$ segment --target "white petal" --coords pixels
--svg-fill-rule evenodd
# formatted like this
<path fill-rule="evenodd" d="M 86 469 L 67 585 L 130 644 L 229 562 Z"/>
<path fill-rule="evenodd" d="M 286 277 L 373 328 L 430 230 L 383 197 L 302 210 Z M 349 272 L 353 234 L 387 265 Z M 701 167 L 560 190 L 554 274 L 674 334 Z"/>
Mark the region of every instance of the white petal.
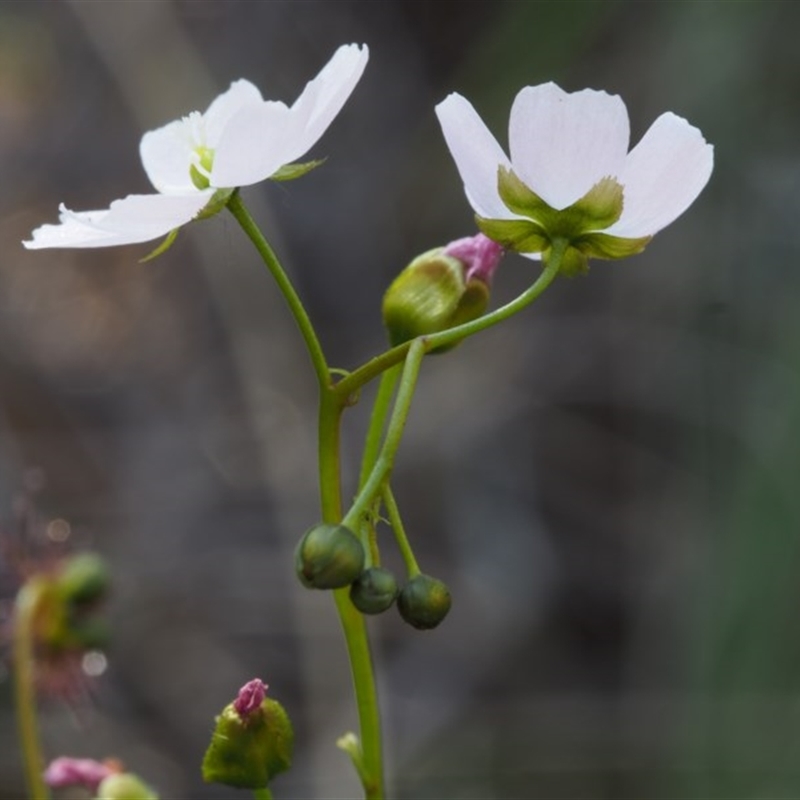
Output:
<path fill-rule="evenodd" d="M 247 80 L 242 79 L 232 83 L 229 89 L 214 100 L 203 115 L 196 112 L 145 134 L 140 142 L 140 154 L 144 168 L 153 186 L 161 193 L 185 194 L 197 191 L 190 177 L 190 168 L 193 161 L 195 147 L 202 145 L 214 149 L 231 118 L 243 108 L 264 103 L 259 90 Z"/>
<path fill-rule="evenodd" d="M 674 221 L 696 198 L 709 180 L 713 167 L 713 146 L 706 142 L 701 132 L 681 117 L 669 112 L 659 117 L 628 156 L 619 177 L 624 189 L 624 202 L 622 218 L 605 232 L 622 237 L 636 237 L 652 235 Z"/>
<path fill-rule="evenodd" d="M 516 96 L 510 115 L 509 138 L 511 161 L 516 174 L 534 191 L 555 209 L 563 209 L 575 202 L 603 177 L 617 175 L 623 164 L 629 143 L 629 123 L 626 107 L 619 96 L 588 89 L 571 94 L 565 92 L 553 83 L 523 88 Z"/>
<path fill-rule="evenodd" d="M 298 135 L 286 161 L 293 161 L 304 155 L 321 137 L 343 106 L 363 74 L 369 55 L 368 46 L 351 44 L 340 47 L 316 77 L 308 83 L 291 108 Z"/>
<path fill-rule="evenodd" d="M 278 168 L 292 159 L 291 154 L 297 134 L 289 109 L 281 102 L 265 102 L 240 109 L 227 125 L 216 150 L 210 179 L 212 187 L 227 188 L 250 185 L 269 178 Z"/>
<path fill-rule="evenodd" d="M 206 130 L 206 145 L 214 149 L 218 144 L 226 126 L 239 110 L 248 106 L 261 104 L 263 99 L 259 90 L 251 83 L 243 78 L 232 83 L 229 89 L 214 100 L 203 116 Z"/>
<path fill-rule="evenodd" d="M 509 161 L 499 144 L 480 118 L 472 105 L 460 95 L 453 93 L 435 107 L 436 112 L 446 141 L 463 182 L 467 197 L 474 210 L 483 217 L 500 219 L 517 218 L 503 203 L 498 194 L 498 168 L 502 165 L 509 168 Z"/>
<path fill-rule="evenodd" d="M 188 195 L 132 195 L 112 203 L 109 209 L 84 212 L 73 212 L 60 205 L 60 225 L 44 225 L 33 231 L 32 239 L 22 243 L 27 249 L 36 249 L 60 247 L 81 248 L 119 245 L 149 241 L 166 235 L 172 230 L 190 221 L 204 207 L 213 193 L 213 189 Z"/>
<path fill-rule="evenodd" d="M 190 178 L 190 169 L 193 145 L 185 120 L 178 120 L 153 131 L 145 133 L 140 143 L 140 156 L 145 170 L 152 184 L 159 192 L 167 194 L 173 193 L 177 194 L 190 193 L 197 190 Z"/>

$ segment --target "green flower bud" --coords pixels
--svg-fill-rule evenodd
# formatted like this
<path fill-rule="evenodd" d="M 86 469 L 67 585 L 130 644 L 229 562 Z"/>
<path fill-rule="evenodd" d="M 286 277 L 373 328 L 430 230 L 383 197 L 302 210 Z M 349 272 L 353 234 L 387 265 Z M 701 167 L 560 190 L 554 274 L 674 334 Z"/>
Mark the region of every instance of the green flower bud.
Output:
<path fill-rule="evenodd" d="M 353 583 L 363 570 L 365 559 L 364 549 L 357 536 L 345 526 L 322 523 L 311 528 L 300 541 L 295 552 L 295 565 L 297 574 L 300 580 L 307 588 L 330 589 L 342 588 Z"/>
<path fill-rule="evenodd" d="M 98 787 L 96 800 L 158 800 L 158 795 L 135 775 L 130 773 L 113 773 L 102 780 Z"/>
<path fill-rule="evenodd" d="M 354 606 L 364 614 L 378 614 L 387 610 L 393 603 L 398 593 L 398 587 L 394 575 L 388 570 L 378 567 L 373 567 L 364 571 L 352 585 L 350 591 L 350 599 Z"/>
<path fill-rule="evenodd" d="M 257 709 L 243 713 L 237 711 L 234 703 L 229 704 L 216 719 L 216 726 L 202 764 L 202 774 L 205 781 L 241 788 L 257 789 L 266 787 L 271 779 L 291 766 L 294 738 L 292 726 L 287 714 L 281 704 L 270 698 L 265 698 Z"/>
<path fill-rule="evenodd" d="M 110 577 L 105 561 L 96 554 L 87 552 L 73 556 L 64 563 L 56 580 L 58 591 L 65 600 L 77 606 L 85 606 L 103 598 L 107 592 L 110 584 Z"/>
<path fill-rule="evenodd" d="M 448 613 L 451 607 L 451 597 L 448 587 L 442 581 L 424 574 L 418 574 L 407 583 L 400 592 L 397 602 L 400 614 L 405 621 L 414 627 L 423 630 L 434 628 L 440 624 Z"/>
<path fill-rule="evenodd" d="M 477 318 L 483 314 L 488 304 L 489 296 L 489 286 L 485 281 L 478 278 L 467 279 L 465 265 L 457 258 L 446 254 L 444 248 L 436 248 L 417 257 L 398 275 L 385 294 L 382 308 L 383 320 L 388 332 L 391 344 L 395 346 L 418 336 L 436 333 Z"/>

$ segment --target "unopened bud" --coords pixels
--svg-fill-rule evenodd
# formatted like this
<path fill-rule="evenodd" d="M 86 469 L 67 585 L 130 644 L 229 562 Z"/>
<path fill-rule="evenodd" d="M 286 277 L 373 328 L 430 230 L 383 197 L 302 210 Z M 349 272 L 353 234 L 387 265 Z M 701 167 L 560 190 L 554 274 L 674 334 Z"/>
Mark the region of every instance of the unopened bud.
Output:
<path fill-rule="evenodd" d="M 436 333 L 480 317 L 488 305 L 490 280 L 503 252 L 501 247 L 492 242 L 490 247 L 482 244 L 490 241 L 480 233 L 479 236 L 456 241 L 444 248 L 436 248 L 417 257 L 399 274 L 384 295 L 382 311 L 391 344 L 395 346 L 418 336 Z M 442 352 L 450 347 L 442 347 L 430 352 Z"/>
<path fill-rule="evenodd" d="M 345 526 L 322 523 L 311 528 L 300 541 L 295 552 L 295 565 L 297 574 L 301 582 L 308 588 L 327 589 L 341 588 L 352 584 L 363 570 L 365 558 L 364 548 L 356 535 Z"/>
<path fill-rule="evenodd" d="M 252 701 L 260 695 L 264 683 L 251 681 L 243 687 L 235 701 L 227 706 L 216 719 L 216 726 L 202 764 L 203 779 L 207 782 L 213 782 L 235 787 L 255 789 L 264 788 L 272 778 L 290 767 L 293 752 L 294 734 L 289 718 L 281 704 L 270 698 L 263 698 L 257 707 L 252 708 Z M 238 704 L 244 711 L 237 709 Z"/>
<path fill-rule="evenodd" d="M 108 762 L 99 762 L 93 759 L 62 756 L 52 761 L 48 766 L 43 775 L 44 783 L 53 788 L 60 788 L 79 785 L 85 787 L 94 793 L 103 781 L 116 771 Z"/>
<path fill-rule="evenodd" d="M 97 790 L 97 800 L 158 800 L 158 795 L 148 786 L 135 775 L 131 773 L 116 773 L 108 776 L 101 782 Z"/>
<path fill-rule="evenodd" d="M 350 593 L 351 602 L 360 611 L 365 614 L 378 614 L 384 612 L 393 604 L 398 592 L 397 582 L 393 574 L 384 568 L 374 567 L 364 571 L 351 586 Z"/>
<path fill-rule="evenodd" d="M 110 583 L 109 573 L 105 561 L 98 554 L 86 552 L 71 557 L 64 562 L 58 575 L 56 581 L 58 589 L 64 599 L 77 606 L 88 605 L 102 598 L 107 593 Z"/>
<path fill-rule="evenodd" d="M 399 611 L 403 619 L 412 626 L 422 630 L 434 628 L 440 624 L 448 613 L 451 607 L 451 597 L 448 587 L 442 581 L 424 574 L 418 574 L 407 583 L 400 592 L 397 602 Z"/>

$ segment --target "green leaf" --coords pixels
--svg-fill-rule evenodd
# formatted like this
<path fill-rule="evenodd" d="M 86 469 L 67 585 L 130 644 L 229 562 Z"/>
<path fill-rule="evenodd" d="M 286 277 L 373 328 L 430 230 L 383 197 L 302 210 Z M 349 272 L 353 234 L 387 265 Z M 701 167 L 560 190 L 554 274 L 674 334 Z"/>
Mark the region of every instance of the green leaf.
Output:
<path fill-rule="evenodd" d="M 541 252 L 549 246 L 549 237 L 544 228 L 536 222 L 522 219 L 514 220 L 504 220 L 488 219 L 476 216 L 476 223 L 479 230 L 491 239 L 502 245 L 506 249 L 522 253 L 530 253 Z"/>
<path fill-rule="evenodd" d="M 623 238 L 601 233 L 591 233 L 580 237 L 571 244 L 589 257 L 605 259 L 619 259 L 640 253 L 643 251 L 652 238 L 651 236 L 636 238 Z"/>
<path fill-rule="evenodd" d="M 293 180 L 301 177 L 322 164 L 328 159 L 320 159 L 307 162 L 287 164 L 280 167 L 269 179 L 276 181 L 284 181 Z"/>
<path fill-rule="evenodd" d="M 171 247 L 178 235 L 180 228 L 175 228 L 169 232 L 165 239 L 156 248 L 143 258 L 139 260 L 139 263 L 145 263 L 159 256 L 165 252 Z"/>

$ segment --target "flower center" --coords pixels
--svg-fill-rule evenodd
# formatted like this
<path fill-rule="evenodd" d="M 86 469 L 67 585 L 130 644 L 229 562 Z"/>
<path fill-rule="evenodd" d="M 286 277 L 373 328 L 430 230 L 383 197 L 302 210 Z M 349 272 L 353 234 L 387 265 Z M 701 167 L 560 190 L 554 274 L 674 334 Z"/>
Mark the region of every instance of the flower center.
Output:
<path fill-rule="evenodd" d="M 192 182 L 200 191 L 210 187 L 210 177 L 213 165 L 214 155 L 214 149 L 207 146 L 207 140 L 204 117 L 200 112 L 193 112 L 183 119 L 183 127 L 181 134 L 190 148 L 189 171 Z"/>
<path fill-rule="evenodd" d="M 214 150 L 205 146 L 199 145 L 194 148 L 192 154 L 192 159 L 190 167 L 190 176 L 193 183 L 198 189 L 203 190 L 209 187 L 211 171 L 213 166 Z"/>

